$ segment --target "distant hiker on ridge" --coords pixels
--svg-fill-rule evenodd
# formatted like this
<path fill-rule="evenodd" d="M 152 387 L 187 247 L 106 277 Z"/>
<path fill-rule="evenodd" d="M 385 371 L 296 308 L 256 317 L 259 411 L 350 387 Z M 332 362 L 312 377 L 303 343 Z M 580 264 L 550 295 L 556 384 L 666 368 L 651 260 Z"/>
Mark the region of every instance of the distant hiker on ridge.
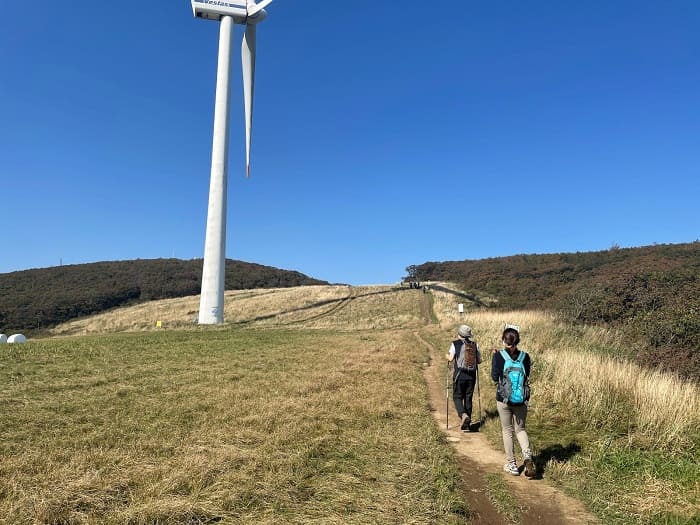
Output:
<path fill-rule="evenodd" d="M 446 356 L 447 362 L 454 362 L 453 387 L 453 398 L 456 410 L 461 421 L 461 429 L 468 432 L 471 421 L 472 411 L 472 399 L 477 377 L 477 369 L 482 360 L 476 341 L 472 337 L 472 332 L 470 327 L 466 325 L 460 325 L 457 330 L 458 339 L 453 341 Z"/>

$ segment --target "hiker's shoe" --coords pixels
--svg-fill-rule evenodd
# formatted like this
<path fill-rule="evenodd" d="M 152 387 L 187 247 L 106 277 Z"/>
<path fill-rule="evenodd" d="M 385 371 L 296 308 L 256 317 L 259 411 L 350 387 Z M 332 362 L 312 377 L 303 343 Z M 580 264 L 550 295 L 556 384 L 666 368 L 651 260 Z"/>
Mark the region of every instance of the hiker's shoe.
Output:
<path fill-rule="evenodd" d="M 469 426 L 471 422 L 469 417 L 467 414 L 463 414 L 462 418 L 461 429 L 465 431 L 469 431 Z"/>
<path fill-rule="evenodd" d="M 514 460 L 513 462 L 509 462 L 504 465 L 503 470 L 508 473 L 513 475 L 516 476 L 520 475 L 520 470 Z"/>
<path fill-rule="evenodd" d="M 535 465 L 533 461 L 530 457 L 526 457 L 524 460 L 524 467 L 525 465 L 524 473 L 526 477 L 532 477 L 536 474 L 536 469 Z"/>

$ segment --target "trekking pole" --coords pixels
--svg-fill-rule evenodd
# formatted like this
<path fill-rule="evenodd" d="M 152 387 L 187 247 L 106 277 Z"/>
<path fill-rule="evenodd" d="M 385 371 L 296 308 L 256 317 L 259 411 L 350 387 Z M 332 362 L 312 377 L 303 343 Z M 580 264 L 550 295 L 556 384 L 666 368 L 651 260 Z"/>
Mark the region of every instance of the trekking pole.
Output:
<path fill-rule="evenodd" d="M 480 391 L 480 385 L 479 372 L 478 363 L 476 366 L 476 378 L 478 395 L 479 407 L 479 428 L 483 425 L 482 416 L 481 398 Z"/>
<path fill-rule="evenodd" d="M 446 365 L 446 430 L 449 430 L 449 361 Z"/>

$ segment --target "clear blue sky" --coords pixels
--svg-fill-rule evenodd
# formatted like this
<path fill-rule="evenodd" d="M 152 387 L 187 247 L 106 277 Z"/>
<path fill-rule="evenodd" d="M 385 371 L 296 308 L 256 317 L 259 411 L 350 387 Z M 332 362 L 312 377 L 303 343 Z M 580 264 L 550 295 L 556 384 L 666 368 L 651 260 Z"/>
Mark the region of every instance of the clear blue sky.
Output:
<path fill-rule="evenodd" d="M 396 282 L 409 264 L 533 253 L 575 252 L 693 241 L 700 237 L 700 1 L 638 0 L 441 2 L 385 0 L 324 1 L 274 0 L 259 30 L 251 179 L 245 179 L 239 28 L 234 37 L 229 177 L 227 257 L 301 272 L 325 280 L 355 284 Z M 108 260 L 203 257 L 209 177 L 219 23 L 193 19 L 189 0 L 133 2 L 64 2 L 39 0 L 4 2 L 0 22 L 0 168 L 2 228 L 0 272 Z"/>

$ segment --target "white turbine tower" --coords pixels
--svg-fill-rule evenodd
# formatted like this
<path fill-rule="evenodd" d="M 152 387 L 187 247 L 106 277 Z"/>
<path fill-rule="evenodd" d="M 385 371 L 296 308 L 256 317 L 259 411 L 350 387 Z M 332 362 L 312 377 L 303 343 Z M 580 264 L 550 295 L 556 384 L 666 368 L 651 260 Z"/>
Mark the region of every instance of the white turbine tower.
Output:
<path fill-rule="evenodd" d="M 230 54 L 233 24 L 246 25 L 241 49 L 246 130 L 246 176 L 249 176 L 256 44 L 256 25 L 268 15 L 264 9 L 273 0 L 263 0 L 259 3 L 251 0 L 215 0 L 190 0 L 195 17 L 220 21 L 220 30 L 212 152 L 211 173 L 200 304 L 198 324 L 223 324 L 224 302 L 225 248 L 227 201 L 227 153 L 229 118 L 229 106 Z"/>

